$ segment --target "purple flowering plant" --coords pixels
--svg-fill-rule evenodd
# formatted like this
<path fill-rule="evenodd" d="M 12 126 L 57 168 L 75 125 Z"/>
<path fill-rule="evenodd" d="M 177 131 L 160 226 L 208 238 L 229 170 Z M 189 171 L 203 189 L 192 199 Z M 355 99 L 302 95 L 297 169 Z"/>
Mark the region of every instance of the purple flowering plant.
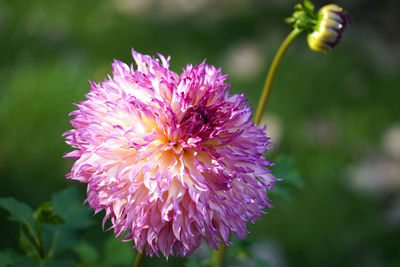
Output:
<path fill-rule="evenodd" d="M 232 240 L 245 239 L 248 235 L 247 222 L 255 223 L 268 208 L 272 207 L 266 192 L 274 189 L 275 182 L 287 178 L 279 172 L 272 174 L 271 167 L 276 164 L 265 158 L 265 154 L 272 145 L 267 127 L 259 125 L 279 63 L 292 41 L 302 32 L 307 32 L 309 46 L 314 51 L 327 52 L 337 45 L 349 20 L 343 9 L 335 5 L 327 5 L 315 14 L 313 5 L 307 0 L 296 6 L 293 16 L 286 21 L 294 28 L 281 45 L 272 63 L 254 118 L 243 94 L 230 94 L 227 76 L 220 69 L 203 62 L 197 65 L 188 64 L 179 74 L 170 70 L 170 57 L 144 55 L 132 49 L 132 56 L 135 64 L 126 64 L 116 59 L 112 65 L 112 76 L 99 83 L 93 82 L 85 100 L 75 105 L 77 109 L 70 113 L 73 129 L 64 133 L 65 140 L 74 150 L 64 156 L 76 160 L 66 178 L 86 184 L 88 190 L 86 201 L 96 214 L 104 211 L 103 229 L 113 231 L 116 238 L 120 237 L 138 251 L 134 266 L 140 266 L 144 255 L 152 256 L 189 256 L 204 243 L 214 250 L 212 257 L 204 263 L 214 266 L 223 266 L 227 247 L 235 244 Z M 56 232 L 65 240 L 77 239 L 77 231 L 89 225 L 87 210 L 75 201 L 76 191 L 67 190 L 53 196 L 52 202 L 43 203 L 35 212 L 25 204 L 12 199 L 0 199 L 0 205 L 11 213 L 13 219 L 21 224 L 20 244 L 29 258 L 43 262 L 51 259 L 57 244 Z M 85 258 L 85 243 L 81 243 L 76 252 Z M 44 234 L 52 233 L 53 238 L 43 238 Z"/>
<path fill-rule="evenodd" d="M 196 66 L 188 65 L 180 75 L 169 70 L 169 59 L 159 55 L 159 59 L 131 50 L 138 68 L 115 60 L 113 66 L 113 77 L 99 84 L 93 83 L 86 100 L 77 105 L 78 109 L 70 114 L 73 118 L 71 122 L 75 129 L 64 133 L 68 144 L 77 149 L 65 156 L 77 159 L 67 177 L 87 184 L 87 201 L 96 213 L 105 210 L 104 224 L 109 218 L 116 237 L 124 235 L 123 241 L 134 241 L 134 248 L 151 256 L 162 254 L 166 257 L 173 255 L 188 256 L 204 242 L 216 250 L 218 244 L 230 244 L 229 235 L 244 239 L 247 233 L 246 223 L 260 218 L 261 212 L 270 205 L 265 191 L 272 188 L 276 179 L 266 167 L 272 165 L 263 155 L 271 145 L 264 129 L 251 122 L 251 111 L 242 95 L 229 95 L 229 85 L 225 81 L 227 76 L 222 74 L 220 69 L 208 65 L 204 62 Z"/>

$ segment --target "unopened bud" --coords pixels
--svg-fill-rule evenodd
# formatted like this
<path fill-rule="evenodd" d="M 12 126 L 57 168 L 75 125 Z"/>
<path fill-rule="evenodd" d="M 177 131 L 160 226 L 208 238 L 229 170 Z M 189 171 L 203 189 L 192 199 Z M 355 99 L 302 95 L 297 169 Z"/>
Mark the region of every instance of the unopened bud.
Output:
<path fill-rule="evenodd" d="M 346 27 L 350 22 L 349 18 L 342 8 L 334 4 L 330 4 L 323 7 L 318 11 L 317 16 L 317 21 L 313 31 L 308 34 L 307 40 L 310 48 L 315 51 L 320 52 L 328 52 L 337 45 L 341 38 L 343 32 Z"/>

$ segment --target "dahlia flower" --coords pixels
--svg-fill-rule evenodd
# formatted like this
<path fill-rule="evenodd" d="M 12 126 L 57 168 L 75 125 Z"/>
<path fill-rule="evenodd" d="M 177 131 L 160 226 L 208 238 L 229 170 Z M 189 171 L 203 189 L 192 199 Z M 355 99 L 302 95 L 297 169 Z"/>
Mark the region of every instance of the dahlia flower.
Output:
<path fill-rule="evenodd" d="M 256 222 L 265 208 L 271 207 L 265 189 L 272 189 L 276 180 L 266 167 L 272 165 L 263 155 L 271 145 L 265 129 L 251 123 L 251 111 L 242 95 L 230 95 L 228 91 L 230 86 L 226 81 L 227 75 L 222 75 L 221 70 L 203 63 L 195 66 L 188 65 L 180 75 L 169 70 L 169 59 L 159 55 L 159 59 L 132 51 L 137 69 L 115 59 L 113 65 L 113 76 L 98 84 L 91 82 L 91 90 L 86 96 L 86 100 L 77 105 L 77 109 L 71 113 L 73 129 L 64 133 L 67 143 L 76 150 L 64 156 L 77 159 L 67 177 L 87 184 L 87 201 L 96 213 L 104 210 L 103 230 L 108 219 L 116 237 L 124 235 L 123 241 L 134 240 L 134 248 L 141 253 L 144 246 L 148 255 L 190 255 L 203 241 L 216 250 L 220 243 L 230 245 L 229 239 L 230 233 L 241 239 L 247 235 L 246 222 Z"/>

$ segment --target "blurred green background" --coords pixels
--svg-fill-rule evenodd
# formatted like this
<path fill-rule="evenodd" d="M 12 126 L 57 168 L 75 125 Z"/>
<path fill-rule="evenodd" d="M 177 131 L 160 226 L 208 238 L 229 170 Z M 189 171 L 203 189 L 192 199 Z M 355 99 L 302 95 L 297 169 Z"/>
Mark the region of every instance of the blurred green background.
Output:
<path fill-rule="evenodd" d="M 318 54 L 308 49 L 304 35 L 296 40 L 284 59 L 278 72 L 264 119 L 277 146 L 266 156 L 277 159 L 281 154 L 294 158 L 303 186 L 278 185 L 286 194 L 270 194 L 274 208 L 253 226 L 249 224 L 250 238 L 257 241 L 250 249 L 263 257 L 273 266 L 400 266 L 400 118 L 399 113 L 400 91 L 400 2 L 396 0 L 375 1 L 349 0 L 336 2 L 347 10 L 352 22 L 338 47 L 328 54 Z M 265 1 L 213 0 L 114 0 L 106 1 L 0 0 L 0 173 L 1 179 L 0 196 L 12 196 L 35 207 L 51 198 L 53 192 L 72 186 L 79 188 L 82 202 L 85 197 L 85 185 L 63 179 L 73 163 L 61 157 L 70 150 L 60 135 L 71 127 L 67 115 L 89 90 L 88 80 L 101 81 L 111 72 L 111 63 L 115 57 L 127 63 L 133 62 L 130 53 L 132 46 L 139 52 L 154 55 L 158 52 L 172 57 L 171 69 L 179 72 L 186 63 L 199 64 L 205 57 L 210 65 L 222 66 L 223 72 L 230 74 L 231 92 L 244 93 L 254 107 L 257 103 L 268 67 L 277 48 L 290 29 L 282 20 L 291 15 L 295 1 L 281 0 Z M 0 249 L 17 246 L 18 227 L 7 220 L 5 211 L 0 210 Z M 84 234 L 94 246 L 113 234 L 101 232 L 101 223 L 96 223 Z M 183 261 L 171 258 L 167 263 L 164 258 L 145 261 L 145 266 L 175 265 Z M 329 2 L 314 1 L 317 8 Z M 100 222 L 101 214 L 94 218 Z"/>

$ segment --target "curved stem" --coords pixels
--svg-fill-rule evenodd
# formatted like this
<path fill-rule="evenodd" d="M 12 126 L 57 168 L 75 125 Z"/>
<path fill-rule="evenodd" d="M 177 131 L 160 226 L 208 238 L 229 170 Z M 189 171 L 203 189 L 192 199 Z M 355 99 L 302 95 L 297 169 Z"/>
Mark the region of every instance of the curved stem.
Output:
<path fill-rule="evenodd" d="M 278 67 L 284 54 L 289 46 L 293 41 L 302 31 L 296 28 L 295 27 L 285 39 L 281 45 L 277 53 L 274 58 L 268 73 L 266 80 L 261 97 L 259 101 L 254 119 L 254 123 L 258 125 L 260 121 L 267 102 L 271 87 Z"/>
<path fill-rule="evenodd" d="M 134 266 L 135 267 L 140 267 L 143 259 L 144 258 L 144 254 L 146 246 L 147 245 L 143 245 L 142 249 L 142 253 L 139 253 L 139 250 L 138 252 L 135 259 Z"/>
<path fill-rule="evenodd" d="M 259 124 L 260 121 L 267 102 L 271 87 L 276 74 L 277 69 L 280 63 L 283 56 L 290 45 L 293 41 L 302 31 L 296 28 L 295 27 L 285 39 L 278 50 L 278 51 L 274 58 L 268 73 L 261 97 L 258 104 L 254 120 L 254 124 Z M 212 258 L 212 265 L 216 267 L 220 267 L 223 265 L 227 248 L 226 244 L 221 244 L 218 251 L 214 251 Z"/>

